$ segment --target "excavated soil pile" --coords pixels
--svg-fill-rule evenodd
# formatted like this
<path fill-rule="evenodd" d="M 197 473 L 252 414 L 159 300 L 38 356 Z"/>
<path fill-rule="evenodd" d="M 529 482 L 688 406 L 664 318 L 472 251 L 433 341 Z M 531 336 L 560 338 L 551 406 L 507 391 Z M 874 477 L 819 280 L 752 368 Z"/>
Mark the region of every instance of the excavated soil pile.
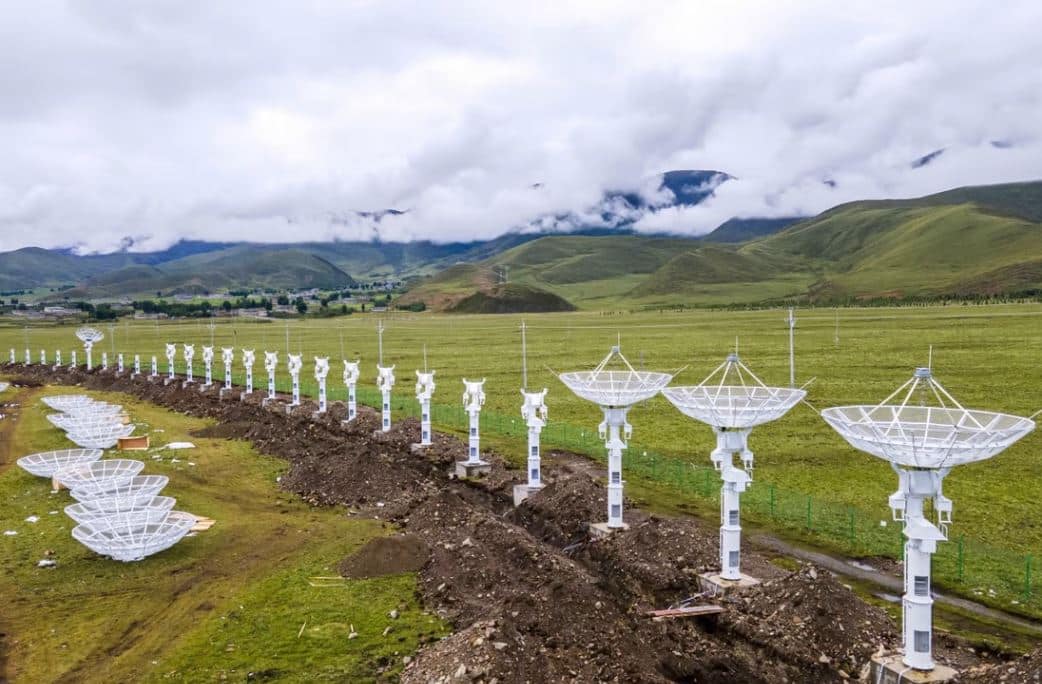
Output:
<path fill-rule="evenodd" d="M 959 681 L 966 684 L 1037 684 L 1042 682 L 1042 649 L 1032 652 L 1012 662 L 1001 664 L 970 667 L 963 671 Z"/>
<path fill-rule="evenodd" d="M 510 514 L 512 520 L 529 531 L 542 541 L 560 547 L 565 547 L 582 542 L 588 538 L 588 529 L 590 522 L 606 518 L 606 491 L 603 484 L 596 482 L 592 476 L 586 473 L 575 473 L 569 476 L 562 475 L 546 486 L 537 494 L 528 498 Z M 631 524 L 641 515 L 639 511 L 627 510 L 626 520 Z"/>
<path fill-rule="evenodd" d="M 450 463 L 465 456 L 465 444 L 441 434 L 433 446 L 413 451 L 419 428 L 413 419 L 399 423 L 388 433 L 378 432 L 378 417 L 366 408 L 350 425 L 341 426 L 342 406 L 331 404 L 329 414 L 313 419 L 307 406 L 287 416 L 280 403 L 263 409 L 256 399 L 219 401 L 217 394 L 104 374 L 31 368 L 21 374 L 46 382 L 80 383 L 91 388 L 122 391 L 178 411 L 220 421 L 200 435 L 251 440 L 262 452 L 287 459 L 290 466 L 280 485 L 316 505 L 347 504 L 375 517 L 394 520 L 406 535 L 375 542 L 342 562 L 341 570 L 352 577 L 407 570 L 421 564 L 419 579 L 423 603 L 453 623 L 456 634 L 422 649 L 403 672 L 403 682 L 514 681 L 737 682 L 831 682 L 858 675 L 879 645 L 895 646 L 895 627 L 885 614 L 867 605 L 825 573 L 808 568 L 727 598 L 721 616 L 652 621 L 646 610 L 671 606 L 697 594 L 697 573 L 716 566 L 717 531 L 690 520 L 672 520 L 627 510 L 630 529 L 605 540 L 591 540 L 586 533 L 589 522 L 605 519 L 604 487 L 589 475 L 597 469 L 573 464 L 546 470 L 550 484 L 515 510 L 511 507 L 509 485 L 522 479 L 492 456 L 493 474 L 476 482 L 455 480 Z M 742 562 L 764 580 L 784 574 L 754 552 L 747 552 Z"/>
<path fill-rule="evenodd" d="M 893 624 L 886 612 L 859 601 L 852 590 L 842 585 L 832 576 L 812 566 L 806 566 L 799 571 L 749 589 L 739 596 L 729 597 L 728 603 L 736 608 L 721 615 L 721 626 L 749 641 L 771 650 L 791 662 L 801 662 L 806 670 L 818 669 L 816 677 L 822 680 L 836 673 L 858 676 L 872 654 L 882 647 L 889 649 L 899 645 L 899 639 Z"/>

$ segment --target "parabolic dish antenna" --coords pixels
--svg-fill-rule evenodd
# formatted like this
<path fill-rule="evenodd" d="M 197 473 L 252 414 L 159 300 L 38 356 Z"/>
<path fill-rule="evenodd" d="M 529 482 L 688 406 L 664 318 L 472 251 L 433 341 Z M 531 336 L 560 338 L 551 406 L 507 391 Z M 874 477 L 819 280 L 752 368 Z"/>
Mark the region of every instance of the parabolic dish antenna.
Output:
<path fill-rule="evenodd" d="M 737 353 L 730 353 L 725 361 L 696 386 L 669 387 L 661 390 L 666 399 L 685 415 L 713 427 L 718 444 L 710 456 L 723 481 L 721 496 L 720 560 L 721 568 L 718 578 L 712 574 L 704 576 L 711 583 L 727 587 L 728 583 L 755 582 L 740 573 L 740 495 L 750 485 L 751 477 L 747 471 L 752 469 L 754 457 L 748 446 L 748 437 L 753 427 L 781 418 L 807 395 L 805 389 L 768 387 L 741 361 Z M 735 453 L 741 458 L 745 471 L 734 464 Z"/>
<path fill-rule="evenodd" d="M 103 453 L 101 449 L 84 449 L 68 449 L 36 453 L 18 459 L 17 464 L 24 470 L 37 477 L 54 477 L 57 473 L 69 468 L 86 465 L 99 460 Z"/>
<path fill-rule="evenodd" d="M 92 417 L 113 417 L 122 415 L 125 411 L 121 405 L 110 404 L 106 402 L 96 401 L 86 405 L 69 407 L 61 410 L 61 413 L 75 418 Z"/>
<path fill-rule="evenodd" d="M 623 355 L 619 346 L 615 346 L 594 370 L 562 373 L 557 376 L 576 396 L 601 406 L 605 420 L 599 425 L 599 434 L 605 441 L 608 453 L 608 521 L 606 525 L 593 527 L 611 530 L 625 527 L 622 517 L 623 499 L 623 483 L 621 469 L 622 452 L 627 446 L 626 442 L 632 434 L 632 428 L 626 420 L 629 409 L 635 404 L 653 397 L 671 381 L 672 374 L 647 371 L 636 371 Z M 608 364 L 617 357 L 623 369 L 609 369 Z"/>
<path fill-rule="evenodd" d="M 1036 424 L 1029 418 L 987 411 L 966 409 L 943 388 L 928 368 L 919 368 L 909 380 L 879 404 L 872 406 L 845 406 L 826 409 L 821 412 L 822 417 L 853 447 L 901 467 L 939 469 L 983 460 L 993 457 L 1033 430 Z"/>
<path fill-rule="evenodd" d="M 116 416 L 88 416 L 82 417 L 63 413 L 61 414 L 50 414 L 46 417 L 50 423 L 56 427 L 66 432 L 76 432 L 87 431 L 108 426 L 122 426 L 123 422 L 121 418 Z"/>
<path fill-rule="evenodd" d="M 129 436 L 135 429 L 135 425 L 109 424 L 66 432 L 66 437 L 71 441 L 81 447 L 99 449 L 108 449 L 114 447 L 120 438 Z"/>
<path fill-rule="evenodd" d="M 779 419 L 807 396 L 804 389 L 768 387 L 741 361 L 736 353 L 731 353 L 724 362 L 697 386 L 668 387 L 661 392 L 673 405 L 685 415 L 715 428 L 728 429 L 747 429 Z"/>
<path fill-rule="evenodd" d="M 115 483 L 112 487 L 82 489 L 74 487 L 70 489 L 70 495 L 78 501 L 83 502 L 98 499 L 111 499 L 135 501 L 148 500 L 158 495 L 161 490 L 169 483 L 169 477 L 162 475 L 137 475 L 128 481 Z"/>
<path fill-rule="evenodd" d="M 42 397 L 41 401 L 52 409 L 59 411 L 67 411 L 79 407 L 85 407 L 92 404 L 96 401 L 85 395 L 55 395 L 55 396 Z"/>
<path fill-rule="evenodd" d="M 930 368 L 917 368 L 910 379 L 879 404 L 829 408 L 821 412 L 822 417 L 853 447 L 889 462 L 899 477 L 899 489 L 888 498 L 894 519 L 904 523 L 905 593 L 902 598 L 903 626 L 903 663 L 913 669 L 927 671 L 935 667 L 932 657 L 932 623 L 931 558 L 939 541 L 946 541 L 953 508 L 952 501 L 942 494 L 943 480 L 953 467 L 991 458 L 1032 431 L 1036 425 L 1031 419 L 1007 414 L 965 408 L 934 378 Z M 937 517 L 937 526 L 925 518 L 924 505 L 929 500 Z"/>
<path fill-rule="evenodd" d="M 155 496 L 141 501 L 107 498 L 73 504 L 65 507 L 64 512 L 78 524 L 95 523 L 103 519 L 115 518 L 118 524 L 123 526 L 156 523 L 163 521 L 176 503 L 175 498 L 164 496 Z"/>
<path fill-rule="evenodd" d="M 86 345 L 92 345 L 104 340 L 104 334 L 100 331 L 91 327 L 81 327 L 75 333 L 77 338 Z"/>
<path fill-rule="evenodd" d="M 178 511 L 171 511 L 162 521 L 142 524 L 132 520 L 116 518 L 105 518 L 89 523 L 80 524 L 72 530 L 72 537 L 96 553 L 124 562 L 137 561 L 171 547 L 179 541 L 189 532 L 196 522 L 195 516 Z"/>
<path fill-rule="evenodd" d="M 113 488 L 127 484 L 144 469 L 144 462 L 128 459 L 111 459 L 113 460 L 96 461 L 87 465 L 74 467 L 60 471 L 56 476 L 60 483 L 68 488 L 78 490 L 85 497 L 91 492 L 100 494 Z"/>

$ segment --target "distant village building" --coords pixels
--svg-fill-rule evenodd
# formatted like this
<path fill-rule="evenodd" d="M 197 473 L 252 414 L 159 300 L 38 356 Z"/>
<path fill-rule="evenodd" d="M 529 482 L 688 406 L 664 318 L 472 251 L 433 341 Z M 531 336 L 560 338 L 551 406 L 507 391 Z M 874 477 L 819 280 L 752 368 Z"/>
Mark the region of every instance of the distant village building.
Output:
<path fill-rule="evenodd" d="M 268 314 L 267 310 L 263 308 L 240 308 L 235 310 L 234 311 L 234 315 L 238 317 L 257 318 L 267 318 Z"/>
<path fill-rule="evenodd" d="M 56 318 L 71 317 L 80 315 L 82 313 L 77 309 L 72 309 L 62 306 L 44 306 L 42 312 L 44 316 L 49 317 Z"/>

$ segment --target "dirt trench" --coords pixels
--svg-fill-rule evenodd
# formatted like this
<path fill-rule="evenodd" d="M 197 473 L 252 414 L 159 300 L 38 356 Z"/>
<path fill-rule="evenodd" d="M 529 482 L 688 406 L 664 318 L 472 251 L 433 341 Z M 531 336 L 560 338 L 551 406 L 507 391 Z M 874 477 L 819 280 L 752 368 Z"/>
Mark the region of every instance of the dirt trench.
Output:
<path fill-rule="evenodd" d="M 545 468 L 546 487 L 515 510 L 510 488 L 524 477 L 495 454 L 484 455 L 494 465 L 490 477 L 464 482 L 450 475 L 451 463 L 465 456 L 465 445 L 453 436 L 437 435 L 433 446 L 417 453 L 410 447 L 420 437 L 416 420 L 399 421 L 388 433 L 380 433 L 378 415 L 363 407 L 356 421 L 343 426 L 344 406 L 334 402 L 325 416 L 313 417 L 315 406 L 308 401 L 288 416 L 282 403 L 261 408 L 259 393 L 245 401 L 218 398 L 216 388 L 207 393 L 104 373 L 31 367 L 20 372 L 30 380 L 124 392 L 177 411 L 219 421 L 201 435 L 251 440 L 260 451 L 286 459 L 291 464 L 280 485 L 315 505 L 345 504 L 360 514 L 392 521 L 412 540 L 411 564 L 419 548 L 427 556 L 418 573 L 423 604 L 454 624 L 454 635 L 426 646 L 406 665 L 402 682 L 544 682 L 548 681 L 701 682 L 839 682 L 866 676 L 871 654 L 898 646 L 897 628 L 883 610 L 869 605 L 830 574 L 808 563 L 789 573 L 753 551 L 743 555 L 743 564 L 764 583 L 715 601 L 725 609 L 717 616 L 654 621 L 645 613 L 695 597 L 694 603 L 712 602 L 699 594 L 698 574 L 716 567 L 717 530 L 694 519 L 657 517 L 632 508 L 627 512 L 630 528 L 601 541 L 589 537 L 587 524 L 604 518 L 604 489 L 588 467 L 573 467 L 575 457 L 561 459 L 565 465 Z M 980 677 L 1014 665 L 993 662 L 953 640 L 938 652 Z M 360 552 L 381 557 L 379 548 Z"/>

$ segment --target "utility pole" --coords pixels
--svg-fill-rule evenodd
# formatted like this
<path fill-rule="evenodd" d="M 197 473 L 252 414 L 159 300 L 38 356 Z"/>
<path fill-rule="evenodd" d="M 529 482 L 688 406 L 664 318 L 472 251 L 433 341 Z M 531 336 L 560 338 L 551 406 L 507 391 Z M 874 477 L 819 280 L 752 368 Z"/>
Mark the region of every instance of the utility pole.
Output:
<path fill-rule="evenodd" d="M 521 333 L 522 368 L 522 390 L 527 391 L 527 361 L 526 338 L 526 324 L 524 319 L 520 327 Z"/>
<path fill-rule="evenodd" d="M 794 346 L 794 332 L 796 321 L 794 314 L 794 310 L 791 306 L 788 310 L 788 316 L 787 321 L 789 328 L 789 354 L 790 376 L 790 387 L 795 388 L 795 369 Z"/>
<path fill-rule="evenodd" d="M 377 329 L 378 335 L 378 365 L 383 366 L 382 357 L 382 337 L 384 330 L 382 318 L 378 323 Z"/>

